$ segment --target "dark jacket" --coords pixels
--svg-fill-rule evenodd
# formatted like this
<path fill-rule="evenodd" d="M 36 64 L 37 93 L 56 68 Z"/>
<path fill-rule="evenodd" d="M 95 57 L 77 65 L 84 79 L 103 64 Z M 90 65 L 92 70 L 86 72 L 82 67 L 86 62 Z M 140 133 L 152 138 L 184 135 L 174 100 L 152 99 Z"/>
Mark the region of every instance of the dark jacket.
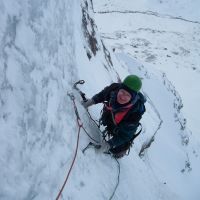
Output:
<path fill-rule="evenodd" d="M 133 138 L 139 124 L 140 119 L 141 119 L 144 112 L 145 112 L 145 108 L 144 104 L 146 100 L 145 99 L 143 95 L 139 92 L 137 95 L 136 100 L 131 108 L 119 124 L 116 125 L 113 121 L 113 116 L 112 118 L 111 112 L 104 107 L 103 111 L 102 118 L 103 125 L 107 126 L 108 130 L 108 131 L 112 132 L 112 135 L 117 136 L 113 142 L 114 143 L 126 142 L 131 140 Z M 92 98 L 96 105 L 98 103 L 108 102 L 112 102 L 113 95 L 116 96 L 119 90 L 123 87 L 123 83 L 114 83 L 105 88 L 100 92 L 94 96 Z"/>

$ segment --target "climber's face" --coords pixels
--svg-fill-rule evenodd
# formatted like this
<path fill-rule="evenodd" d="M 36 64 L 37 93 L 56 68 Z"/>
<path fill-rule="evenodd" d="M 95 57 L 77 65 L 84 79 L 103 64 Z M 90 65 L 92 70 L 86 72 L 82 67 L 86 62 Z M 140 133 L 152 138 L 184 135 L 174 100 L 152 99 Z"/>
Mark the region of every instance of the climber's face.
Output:
<path fill-rule="evenodd" d="M 128 103 L 131 99 L 131 94 L 127 91 L 123 89 L 121 89 L 118 91 L 117 98 L 117 102 L 120 104 L 124 104 Z"/>

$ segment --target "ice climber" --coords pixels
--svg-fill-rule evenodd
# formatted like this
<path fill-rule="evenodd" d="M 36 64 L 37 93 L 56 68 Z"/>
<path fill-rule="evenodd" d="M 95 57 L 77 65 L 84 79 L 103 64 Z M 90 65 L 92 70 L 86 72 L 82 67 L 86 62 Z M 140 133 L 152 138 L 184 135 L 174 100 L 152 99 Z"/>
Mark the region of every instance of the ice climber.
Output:
<path fill-rule="evenodd" d="M 138 76 L 134 75 L 128 75 L 122 83 L 113 83 L 109 86 L 105 87 L 102 91 L 95 95 L 90 99 L 83 103 L 83 107 L 87 108 L 92 105 L 100 103 L 104 103 L 103 112 L 100 120 L 102 125 L 106 126 L 105 130 L 109 137 L 107 141 L 109 148 L 109 152 L 113 153 L 119 157 L 123 156 L 131 146 L 133 140 L 136 136 L 136 132 L 139 125 L 139 120 L 140 121 L 145 111 L 145 106 L 144 104 L 146 100 L 140 90 L 142 86 L 142 81 Z"/>

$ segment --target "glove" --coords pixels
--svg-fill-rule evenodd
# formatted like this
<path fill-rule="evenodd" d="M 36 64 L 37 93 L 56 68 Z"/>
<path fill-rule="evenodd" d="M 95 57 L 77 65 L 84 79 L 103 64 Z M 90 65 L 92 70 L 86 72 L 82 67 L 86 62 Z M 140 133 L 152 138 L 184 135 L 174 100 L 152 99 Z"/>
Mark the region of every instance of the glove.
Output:
<path fill-rule="evenodd" d="M 87 99 L 87 101 L 82 101 L 81 103 L 86 109 L 90 106 L 94 104 L 94 103 L 93 99 Z"/>

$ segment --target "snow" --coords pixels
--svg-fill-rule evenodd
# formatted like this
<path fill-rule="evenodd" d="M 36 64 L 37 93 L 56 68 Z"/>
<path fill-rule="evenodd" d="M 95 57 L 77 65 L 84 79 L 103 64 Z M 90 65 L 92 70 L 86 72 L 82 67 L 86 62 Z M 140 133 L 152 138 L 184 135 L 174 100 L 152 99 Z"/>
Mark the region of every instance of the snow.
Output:
<path fill-rule="evenodd" d="M 78 128 L 72 102 L 66 92 L 73 92 L 82 123 L 86 129 L 95 139 L 100 140 L 100 134 L 94 123 L 90 121 L 85 110 L 80 104 L 81 98 L 72 88 L 72 84 L 81 79 L 85 79 L 85 84 L 80 86 L 89 98 L 111 83 L 123 79 L 129 74 L 136 74 L 143 79 L 143 93 L 147 96 L 146 112 L 142 120 L 143 130 L 140 136 L 135 140 L 129 156 L 120 159 L 120 182 L 113 199 L 164 200 L 189 200 L 198 200 L 200 196 L 199 190 L 200 184 L 199 166 L 200 138 L 198 129 L 200 92 L 199 83 L 199 46 L 199 2 L 185 0 L 179 1 L 157 0 L 149 1 L 145 0 L 135 1 L 128 0 L 98 1 L 63 0 L 57 1 L 50 0 L 42 1 L 12 1 L 1 0 L 0 5 L 0 142 L 0 199 L 4 200 L 37 200 L 55 199 L 63 183 L 72 161 L 75 150 Z M 115 160 L 111 157 L 91 148 L 83 154 L 81 150 L 87 145 L 90 140 L 82 129 L 80 137 L 78 153 L 72 172 L 62 194 L 62 199 L 109 199 L 117 183 L 118 166 Z M 88 4 L 88 15 L 96 21 L 95 35 L 98 49 L 95 56 L 91 50 L 83 31 L 82 16 L 82 10 Z M 90 113 L 95 120 L 99 118 L 102 105 L 98 104 L 89 108 Z M 141 157 L 138 155 L 143 147 L 150 142 L 154 138 L 149 148 L 144 150 Z M 90 22 L 87 27 L 90 34 L 94 30 Z M 112 65 L 106 56 L 109 50 L 112 61 Z M 87 55 L 88 50 L 91 55 L 90 60 Z M 104 42 L 107 51 L 102 47 Z M 91 1 L 95 12 L 93 14 Z M 99 13 L 104 12 L 117 11 L 110 13 Z"/>
<path fill-rule="evenodd" d="M 94 7 L 94 11 L 96 12 L 119 11 L 123 12 L 128 11 L 138 11 L 140 12 L 149 11 L 160 14 L 165 15 L 177 17 L 184 17 L 189 20 L 198 21 L 199 21 L 200 17 L 199 14 L 199 1 L 197 0 L 193 0 L 192 3 L 188 0 L 181 0 L 183 1 L 175 0 L 154 0 L 150 1 L 146 0 L 135 1 L 129 0 L 123 0 L 123 4 L 120 0 L 114 0 L 110 1 L 106 0 L 99 1 L 97 0 L 93 0 Z"/>
<path fill-rule="evenodd" d="M 145 76 L 143 82 L 143 89 L 151 101 L 151 106 L 156 107 L 157 115 L 157 123 L 159 126 L 159 117 L 162 123 L 161 126 L 155 136 L 155 140 L 146 154 L 144 160 L 150 162 L 150 166 L 156 171 L 157 176 L 161 179 L 167 179 L 171 186 L 170 190 L 175 192 L 181 196 L 181 199 L 198 199 L 200 195 L 197 192 L 200 185 L 199 180 L 198 171 L 195 166 L 190 172 L 190 178 L 185 181 L 181 173 L 179 174 L 181 166 L 187 163 L 187 156 L 190 163 L 195 156 L 192 149 L 195 148 L 199 149 L 199 144 L 196 140 L 197 138 L 199 142 L 198 120 L 199 107 L 198 103 L 200 99 L 199 76 L 199 39 L 199 13 L 194 8 L 198 3 L 196 0 L 193 5 L 182 1 L 176 1 L 175 5 L 173 1 L 148 2 L 142 1 L 131 3 L 131 1 L 124 1 L 123 5 L 117 0 L 109 4 L 104 1 L 94 1 L 95 19 L 102 36 L 107 44 L 114 49 L 119 60 L 124 60 L 126 65 L 129 65 L 130 72 Z M 152 127 L 152 120 L 145 116 L 143 122 L 145 125 L 145 131 L 156 131 Z M 181 146 L 186 137 L 190 139 L 189 148 L 183 149 Z M 183 133 L 177 126 L 177 120 L 183 128 L 185 118 L 187 123 Z M 135 63 L 130 60 L 137 60 L 139 64 L 138 66 L 139 72 L 134 67 L 134 72 L 132 69 Z M 180 114 L 179 107 L 183 107 Z M 194 11 L 191 16 L 191 7 Z M 180 121 L 174 116 L 179 116 Z M 180 135 L 183 140 L 181 143 L 180 139 Z M 161 154 L 166 156 L 161 158 Z M 123 54 L 129 55 L 128 57 Z"/>
<path fill-rule="evenodd" d="M 200 97 L 199 95 L 200 89 L 198 82 L 199 78 L 199 38 L 199 24 L 171 18 L 164 18 L 154 15 L 142 14 L 138 13 L 134 14 L 110 13 L 104 15 L 100 14 L 96 14 L 95 17 L 96 21 L 104 39 L 106 40 L 107 44 L 131 54 L 135 58 L 145 65 L 147 64 L 145 63 L 152 64 L 151 67 L 155 68 L 162 72 L 166 73 L 167 77 L 172 83 L 181 96 L 184 105 L 183 112 L 188 121 L 188 127 L 197 135 L 199 135 L 198 126 L 198 113 L 200 112 L 198 104 Z M 183 10 L 182 13 L 183 16 L 188 14 L 188 10 Z M 191 106 L 191 99 L 193 104 L 195 106 Z M 181 74 L 182 75 L 177 77 L 177 74 Z M 197 12 L 196 14 L 197 18 L 199 15 Z M 136 8 L 132 6 L 134 11 Z"/>

